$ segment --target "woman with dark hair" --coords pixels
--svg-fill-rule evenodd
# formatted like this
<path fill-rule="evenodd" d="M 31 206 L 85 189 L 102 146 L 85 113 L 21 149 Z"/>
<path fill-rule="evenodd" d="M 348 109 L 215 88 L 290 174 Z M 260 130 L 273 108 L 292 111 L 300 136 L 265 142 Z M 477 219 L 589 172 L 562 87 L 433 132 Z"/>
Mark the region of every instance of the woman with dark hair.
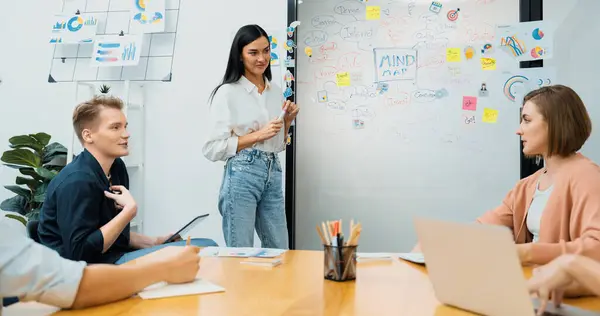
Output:
<path fill-rule="evenodd" d="M 223 232 L 227 247 L 252 247 L 255 227 L 263 247 L 285 249 L 289 248 L 282 184 L 282 168 L 277 154 L 285 149 L 288 131 L 299 110 L 295 103 L 285 100 L 281 88 L 271 82 L 272 78 L 270 66 L 270 44 L 267 33 L 258 25 L 247 25 L 239 29 L 233 40 L 231 47 L 228 63 L 222 83 L 213 90 L 210 97 L 210 112 L 213 126 L 209 137 L 203 147 L 203 153 L 210 161 L 225 161 L 226 165 L 220 190 L 218 207 L 223 219 Z"/>

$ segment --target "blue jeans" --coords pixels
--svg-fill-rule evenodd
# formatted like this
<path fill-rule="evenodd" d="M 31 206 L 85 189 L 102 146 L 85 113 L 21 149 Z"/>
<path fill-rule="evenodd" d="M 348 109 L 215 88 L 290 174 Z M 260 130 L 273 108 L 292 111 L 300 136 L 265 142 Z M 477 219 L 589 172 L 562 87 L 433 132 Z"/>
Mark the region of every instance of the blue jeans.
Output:
<path fill-rule="evenodd" d="M 186 242 L 187 241 L 183 240 L 155 246 L 149 248 L 141 249 L 126 253 L 117 260 L 115 264 L 119 265 L 133 260 L 166 247 L 171 246 L 185 246 Z M 198 238 L 190 239 L 190 244 L 200 247 L 218 246 L 213 240 L 209 239 Z"/>
<path fill-rule="evenodd" d="M 222 228 L 227 247 L 254 247 L 254 231 L 255 227 L 263 248 L 288 249 L 289 245 L 283 192 L 282 187 L 282 169 L 277 155 L 273 153 L 268 153 L 255 149 L 244 149 L 227 161 L 219 196 L 218 209 L 223 218 Z"/>

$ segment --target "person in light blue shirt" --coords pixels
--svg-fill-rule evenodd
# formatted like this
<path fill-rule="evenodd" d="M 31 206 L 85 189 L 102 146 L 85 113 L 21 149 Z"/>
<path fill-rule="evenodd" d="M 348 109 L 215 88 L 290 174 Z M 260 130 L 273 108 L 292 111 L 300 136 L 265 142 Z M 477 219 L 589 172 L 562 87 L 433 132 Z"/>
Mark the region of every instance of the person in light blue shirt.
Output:
<path fill-rule="evenodd" d="M 20 302 L 34 301 L 62 308 L 81 308 L 103 304 L 127 298 L 152 284 L 160 282 L 177 283 L 191 282 L 195 279 L 199 268 L 199 248 L 194 246 L 176 247 L 162 256 L 133 265 L 114 265 L 106 264 L 88 265 L 83 261 L 74 261 L 62 258 L 58 253 L 24 236 L 4 220 L 0 219 L 0 302 L 5 297 L 18 297 Z M 0 304 L 0 316 L 3 308 Z"/>

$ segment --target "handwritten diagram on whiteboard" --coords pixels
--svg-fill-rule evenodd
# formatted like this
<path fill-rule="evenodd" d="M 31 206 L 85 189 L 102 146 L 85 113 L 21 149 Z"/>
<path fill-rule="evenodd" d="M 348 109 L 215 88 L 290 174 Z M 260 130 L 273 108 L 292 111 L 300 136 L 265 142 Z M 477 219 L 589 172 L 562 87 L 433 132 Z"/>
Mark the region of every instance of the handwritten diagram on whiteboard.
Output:
<path fill-rule="evenodd" d="M 163 0 L 155 2 L 164 2 L 164 8 L 160 5 L 152 6 L 145 10 L 145 5 L 136 9 L 140 12 L 134 12 L 136 0 L 124 0 L 119 1 L 103 0 L 73 0 L 64 2 L 62 14 L 76 16 L 77 11 L 84 21 L 96 21 L 96 38 L 116 37 L 123 32 L 123 36 L 138 34 L 141 39 L 130 43 L 127 47 L 121 47 L 118 61 L 114 61 L 115 57 L 98 59 L 98 51 L 93 42 L 88 42 L 73 44 L 48 44 L 54 46 L 49 72 L 48 82 L 52 83 L 82 81 L 92 82 L 97 81 L 122 81 L 126 80 L 141 81 L 172 81 L 172 69 L 179 18 L 180 6 L 180 0 Z M 107 67 L 108 60 L 118 65 L 111 67 Z M 137 0 L 143 4 L 153 2 Z M 54 26 L 50 25 L 49 30 Z"/>
<path fill-rule="evenodd" d="M 375 48 L 374 51 L 376 75 L 376 82 L 381 82 L 399 80 L 415 80 L 417 72 L 417 51 L 412 49 L 392 48 Z"/>

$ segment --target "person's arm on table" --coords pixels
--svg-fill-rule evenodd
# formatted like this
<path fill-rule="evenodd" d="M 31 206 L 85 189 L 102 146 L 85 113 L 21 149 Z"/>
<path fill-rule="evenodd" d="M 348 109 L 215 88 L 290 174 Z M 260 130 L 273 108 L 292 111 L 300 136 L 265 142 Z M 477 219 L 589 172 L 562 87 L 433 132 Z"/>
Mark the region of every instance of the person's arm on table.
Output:
<path fill-rule="evenodd" d="M 9 226 L 0 223 L 0 293 L 0 297 L 18 296 L 21 301 L 35 301 L 63 308 L 82 308 L 112 302 L 129 297 L 150 285 L 162 281 L 173 283 L 182 283 L 194 280 L 199 268 L 199 248 L 191 246 L 180 247 L 154 260 L 142 261 L 134 265 L 91 265 L 86 267 L 86 263 L 82 261 L 77 262 L 62 258 L 56 252 L 22 236 Z"/>
<path fill-rule="evenodd" d="M 192 246 L 182 247 L 175 253 L 154 261 L 143 262 L 133 265 L 89 265 L 84 271 L 78 293 L 73 304 L 73 308 L 80 308 L 112 302 L 126 298 L 137 293 L 152 284 L 163 281 L 170 283 L 185 283 L 195 280 L 199 267 L 199 248 Z"/>

